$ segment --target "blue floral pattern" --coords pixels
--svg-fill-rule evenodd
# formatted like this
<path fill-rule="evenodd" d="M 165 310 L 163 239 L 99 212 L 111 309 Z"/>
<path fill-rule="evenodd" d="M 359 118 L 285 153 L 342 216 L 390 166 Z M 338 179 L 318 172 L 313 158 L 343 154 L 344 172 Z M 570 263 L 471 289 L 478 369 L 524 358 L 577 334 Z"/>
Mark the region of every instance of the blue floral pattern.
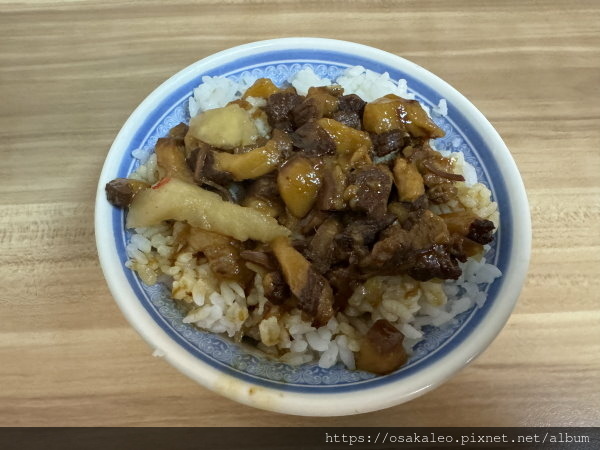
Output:
<path fill-rule="evenodd" d="M 149 302 L 170 328 L 207 357 L 233 370 L 256 378 L 289 385 L 313 387 L 339 385 L 350 385 L 374 378 L 374 374 L 358 371 L 349 371 L 339 364 L 329 369 L 323 369 L 313 363 L 295 367 L 275 361 L 248 349 L 221 336 L 201 331 L 191 325 L 181 322 L 184 314 L 170 298 L 169 291 L 164 285 L 147 286 L 137 280 L 139 287 L 146 296 L 139 301 Z M 477 306 L 455 317 L 453 321 L 441 327 L 427 327 L 425 339 L 416 346 L 408 364 L 398 371 L 403 372 L 420 361 L 431 356 L 449 342 L 465 324 L 469 322 L 476 312 Z M 461 131 L 451 120 L 451 114 L 449 118 L 434 116 L 436 122 L 446 133 L 444 138 L 436 140 L 436 147 L 440 150 L 461 151 L 469 163 L 475 167 L 478 180 L 494 191 L 484 167 L 475 150 Z M 336 65 L 287 63 L 266 66 L 238 72 L 230 75 L 232 79 L 269 77 L 277 84 L 285 82 L 296 72 L 306 67 L 312 67 L 318 76 L 335 80 L 346 67 Z M 139 147 L 148 152 L 152 151 L 158 138 L 165 136 L 171 128 L 181 122 L 189 122 L 188 101 L 184 99 L 173 107 L 154 127 Z M 486 256 L 492 264 L 496 259 L 496 240 Z M 433 107 L 432 99 L 423 98 L 418 92 L 412 91 L 418 100 Z M 133 162 L 129 171 L 134 171 L 139 163 Z"/>

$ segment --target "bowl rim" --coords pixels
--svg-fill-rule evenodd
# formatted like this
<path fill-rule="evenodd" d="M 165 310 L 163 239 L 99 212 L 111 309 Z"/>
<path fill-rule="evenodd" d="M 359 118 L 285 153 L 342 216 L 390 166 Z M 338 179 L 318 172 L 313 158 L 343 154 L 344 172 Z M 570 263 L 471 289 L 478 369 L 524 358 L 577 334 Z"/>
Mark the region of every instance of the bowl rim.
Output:
<path fill-rule="evenodd" d="M 95 234 L 100 263 L 110 291 L 128 322 L 158 354 L 183 373 L 207 388 L 239 402 L 262 409 L 291 414 L 313 416 L 336 416 L 361 413 L 382 409 L 408 401 L 429 391 L 440 385 L 484 351 L 503 328 L 516 303 L 525 279 L 531 252 L 531 222 L 527 197 L 522 179 L 510 152 L 495 129 L 477 108 L 451 85 L 415 63 L 385 51 L 353 42 L 330 39 L 305 37 L 293 37 L 252 42 L 215 53 L 192 64 L 178 72 L 164 82 L 143 100 L 127 120 L 116 137 L 105 160 L 97 188 L 95 211 Z M 144 308 L 130 286 L 122 270 L 117 253 L 111 225 L 111 207 L 106 200 L 104 187 L 119 166 L 119 157 L 137 123 L 156 107 L 170 91 L 184 80 L 240 57 L 268 51 L 313 49 L 317 51 L 330 50 L 363 56 L 401 69 L 428 85 L 432 86 L 459 110 L 486 142 L 505 180 L 513 223 L 511 265 L 503 277 L 511 282 L 504 282 L 490 309 L 471 333 L 477 333 L 478 339 L 466 339 L 449 352 L 428 366 L 425 374 L 418 372 L 396 381 L 352 392 L 348 395 L 343 392 L 294 392 L 257 385 L 224 373 L 195 357 L 172 339 L 154 320 Z"/>

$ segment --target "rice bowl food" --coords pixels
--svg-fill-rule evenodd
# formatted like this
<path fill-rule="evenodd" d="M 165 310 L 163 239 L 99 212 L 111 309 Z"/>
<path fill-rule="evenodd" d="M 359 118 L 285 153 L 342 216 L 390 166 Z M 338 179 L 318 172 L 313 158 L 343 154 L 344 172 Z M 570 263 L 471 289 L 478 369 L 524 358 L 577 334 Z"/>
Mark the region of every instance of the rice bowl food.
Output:
<path fill-rule="evenodd" d="M 404 365 L 428 328 L 449 326 L 459 314 L 486 302 L 486 286 L 502 274 L 498 268 L 486 261 L 486 251 L 499 224 L 499 208 L 462 153 L 435 150 L 435 140 L 444 134 L 434 121 L 448 113 L 444 99 L 431 110 L 415 101 L 405 82 L 357 66 L 348 68 L 334 80 L 319 77 L 307 66 L 278 87 L 268 79 L 204 77 L 189 101 L 190 123 L 177 125 L 157 144 L 154 152 L 134 151 L 141 164 L 125 179 L 113 180 L 106 188 L 111 203 L 129 209 L 126 225 L 134 231 L 127 246 L 128 265 L 147 286 L 162 282 L 185 313 L 184 322 L 256 348 L 268 356 L 290 365 L 315 364 L 323 368 L 339 365 L 383 375 Z"/>

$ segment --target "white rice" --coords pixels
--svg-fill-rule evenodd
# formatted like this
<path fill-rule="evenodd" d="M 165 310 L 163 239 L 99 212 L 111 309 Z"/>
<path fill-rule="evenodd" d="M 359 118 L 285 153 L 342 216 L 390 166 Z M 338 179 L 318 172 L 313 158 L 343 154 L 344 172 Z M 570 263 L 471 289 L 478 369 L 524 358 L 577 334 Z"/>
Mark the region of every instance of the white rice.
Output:
<path fill-rule="evenodd" d="M 242 286 L 234 282 L 218 282 L 204 259 L 199 260 L 176 244 L 173 235 L 175 225 L 164 224 L 156 227 L 136 229 L 126 249 L 129 259 L 127 266 L 136 271 L 145 283 L 152 285 L 167 275 L 173 298 L 189 304 L 189 312 L 183 320 L 202 329 L 239 339 L 242 333 L 259 341 L 258 348 L 288 364 L 297 365 L 314 361 L 326 369 L 338 363 L 355 370 L 355 353 L 360 349 L 360 340 L 372 323 L 381 318 L 387 319 L 405 335 L 404 346 L 409 353 L 423 338 L 427 326 L 439 327 L 453 322 L 456 316 L 474 307 L 481 307 L 486 300 L 485 285 L 501 275 L 500 270 L 484 258 L 471 258 L 461 265 L 463 273 L 457 281 L 435 282 L 418 282 L 407 276 L 376 277 L 382 293 L 381 299 L 373 305 L 368 300 L 368 282 L 356 289 L 344 311 L 339 312 L 324 327 L 316 328 L 303 319 L 300 310 L 281 312 L 275 307 L 265 316 L 267 302 L 262 286 L 263 269 L 248 262 L 248 267 L 256 273 L 253 286 L 247 297 Z M 442 152 L 453 159 L 455 171 L 465 177 L 465 183 L 457 183 L 458 193 L 457 200 L 430 208 L 436 213 L 469 210 L 498 224 L 497 204 L 490 200 L 491 193 L 484 185 L 477 182 L 476 172 L 460 152 Z M 355 93 L 368 102 L 391 93 L 413 99 L 405 80 L 393 81 L 387 73 L 379 74 L 358 66 L 349 68 L 333 82 L 343 86 L 345 94 Z M 203 77 L 203 83 L 193 91 L 189 106 L 191 117 L 205 110 L 224 106 L 239 97 L 256 80 L 248 76 L 238 82 L 219 77 Z M 155 155 L 136 149 L 133 154 L 142 164 L 131 177 L 153 183 L 158 179 Z M 308 67 L 296 73 L 288 81 L 301 94 L 305 94 L 310 86 L 332 85 L 332 80 L 320 78 Z M 445 116 L 448 112 L 447 102 L 443 99 L 431 111 L 432 116 Z M 249 98 L 250 103 L 258 107 L 265 100 Z M 263 134 L 270 132 L 265 126 Z"/>
<path fill-rule="evenodd" d="M 299 71 L 288 80 L 290 83 L 296 90 L 299 95 L 306 95 L 310 87 L 328 86 L 332 84 L 331 80 L 324 78 L 320 78 L 315 74 L 313 70 L 309 68 L 306 68 Z"/>
<path fill-rule="evenodd" d="M 432 113 L 435 115 L 444 117 L 448 115 L 448 109 L 446 99 L 440 99 L 440 100 L 437 106 L 436 106 L 432 109 Z"/>
<path fill-rule="evenodd" d="M 239 84 L 225 77 L 217 77 L 203 76 L 201 85 L 194 89 L 193 94 L 189 101 L 189 110 L 191 118 L 200 112 L 224 106 L 228 103 L 239 98 L 247 88 L 251 86 L 252 82 L 249 83 L 242 79 Z"/>
<path fill-rule="evenodd" d="M 369 102 L 389 94 L 394 94 L 407 99 L 414 99 L 414 95 L 408 91 L 406 80 L 402 79 L 396 82 L 391 79 L 388 73 L 379 74 L 369 70 L 361 66 L 355 66 L 347 69 L 341 76 L 337 78 L 336 83 L 343 87 L 345 94 L 353 93 L 359 96 L 365 101 Z"/>

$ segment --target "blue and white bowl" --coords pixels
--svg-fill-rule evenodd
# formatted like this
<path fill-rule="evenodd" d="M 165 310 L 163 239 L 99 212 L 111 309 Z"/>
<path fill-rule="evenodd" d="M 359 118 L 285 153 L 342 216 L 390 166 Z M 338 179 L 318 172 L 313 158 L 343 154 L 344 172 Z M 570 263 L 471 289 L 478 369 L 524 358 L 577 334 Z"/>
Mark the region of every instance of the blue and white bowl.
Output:
<path fill-rule="evenodd" d="M 206 387 L 234 400 L 259 408 L 300 415 L 343 415 L 373 411 L 405 402 L 438 386 L 471 361 L 487 347 L 505 324 L 515 304 L 524 281 L 530 255 L 531 228 L 528 204 L 522 180 L 509 151 L 490 123 L 465 97 L 441 79 L 413 63 L 384 51 L 349 42 L 314 38 L 288 38 L 257 42 L 233 48 L 208 57 L 184 69 L 163 83 L 140 104 L 121 129 L 108 154 L 98 185 L 96 205 L 95 230 L 100 261 L 111 292 L 127 319 L 149 344 L 172 365 Z M 488 259 L 502 271 L 503 276 L 487 287 L 488 298 L 482 307 L 476 306 L 458 316 L 452 324 L 441 329 L 430 329 L 406 365 L 392 374 L 377 377 L 368 373 L 344 369 L 340 365 L 324 370 L 315 364 L 295 367 L 269 360 L 222 337 L 201 331 L 182 321 L 182 313 L 169 298 L 169 291 L 162 285 L 146 287 L 134 273 L 124 266 L 127 259 L 125 247 L 130 235 L 124 227 L 125 213 L 106 202 L 104 185 L 115 177 L 127 177 L 139 163 L 131 156 L 134 149 L 152 149 L 157 139 L 178 123 L 189 120 L 188 100 L 203 77 L 221 75 L 236 78 L 248 73 L 282 82 L 304 66 L 311 66 L 319 76 L 335 79 L 347 66 L 360 65 L 379 73 L 388 72 L 393 80 L 405 79 L 418 100 L 430 106 L 437 105 L 441 98 L 447 99 L 448 117 L 435 119 L 446 132 L 445 138 L 436 141 L 436 148 L 463 152 L 467 160 L 476 168 L 478 179 L 490 188 L 499 207 L 501 223 Z"/>

